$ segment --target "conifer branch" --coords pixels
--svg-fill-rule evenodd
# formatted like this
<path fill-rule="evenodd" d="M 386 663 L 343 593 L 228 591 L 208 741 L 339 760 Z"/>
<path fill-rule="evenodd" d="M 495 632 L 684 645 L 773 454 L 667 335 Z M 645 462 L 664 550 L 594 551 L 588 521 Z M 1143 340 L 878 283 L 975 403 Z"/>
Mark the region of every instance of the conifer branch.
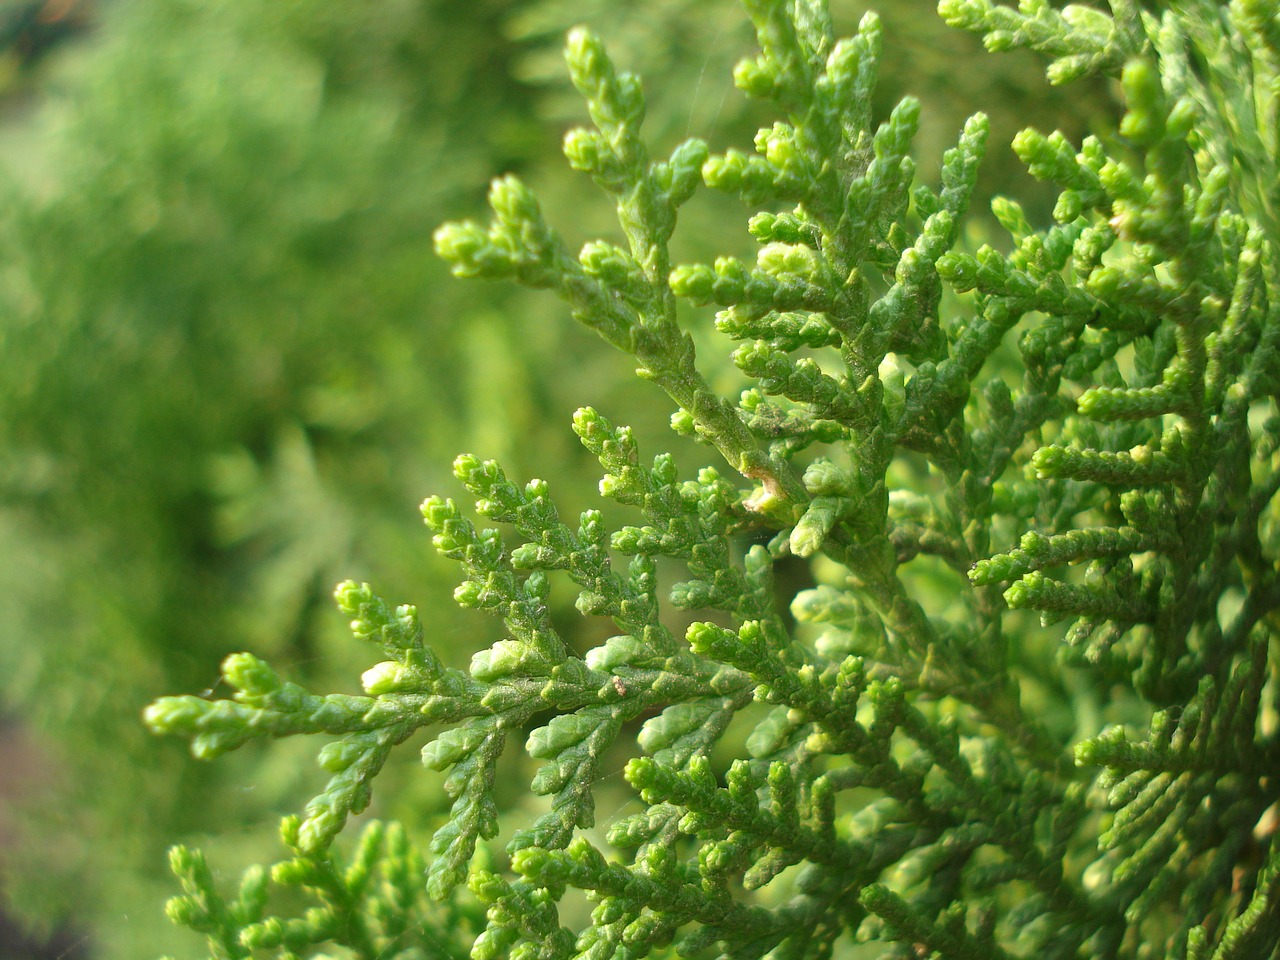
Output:
<path fill-rule="evenodd" d="M 565 58 L 594 126 L 569 132 L 564 154 L 616 204 L 622 244 L 593 240 L 575 258 L 518 179 L 493 182 L 491 224 L 446 224 L 434 240 L 455 274 L 550 289 L 675 402 L 674 431 L 712 446 L 724 462 L 685 476 L 668 453 L 644 460 L 633 432 L 584 407 L 572 428 L 605 470 L 599 492 L 642 519 L 613 527 L 601 509 L 563 520 L 544 481 L 514 482 L 496 463 L 465 454 L 453 466 L 488 530 L 453 500 L 432 496 L 421 507 L 437 550 L 464 571 L 455 600 L 501 619 L 507 635 L 461 670 L 443 667 L 412 607 L 391 607 L 365 587 L 344 583 L 336 596 L 357 637 L 378 644 L 389 658 L 364 674 L 365 696 L 312 695 L 245 653 L 223 665 L 234 699 L 165 698 L 147 710 L 153 730 L 187 736 L 206 759 L 258 738 L 324 733 L 329 785 L 285 835 L 297 858 L 272 876 L 316 892 L 323 912 L 301 922 L 263 919 L 262 874 L 249 874 L 238 900 L 220 899 L 201 858 L 174 854 L 186 892 L 173 912 L 229 958 L 257 948 L 292 957 L 328 941 L 371 957 L 408 932 L 412 867 L 444 911 L 484 904 L 484 929 L 467 946 L 475 959 L 651 956 L 826 957 L 876 942 L 892 957 L 1252 957 L 1277 949 L 1276 768 L 1276 493 L 1280 488 L 1280 280 L 1276 266 L 1276 94 L 1280 80 L 1280 8 L 1262 0 L 1181 3 L 1156 16 L 1125 0 L 1097 8 L 944 0 L 943 17 L 982 34 L 991 50 L 1025 46 L 1047 55 L 1055 84 L 1099 73 L 1119 79 L 1126 110 L 1116 135 L 1083 140 L 1025 130 L 1013 147 L 1033 175 L 1060 190 L 1050 225 L 1004 197 L 991 206 L 1008 239 L 973 245 L 961 238 L 989 128 L 975 113 L 943 159 L 938 190 L 917 181 L 911 147 L 921 108 L 907 97 L 877 124 L 870 106 L 883 36 L 874 14 L 841 41 L 821 0 L 743 0 L 762 51 L 734 71 L 737 87 L 778 110 L 749 153 L 687 141 L 654 162 L 642 136 L 644 94 L 586 29 L 570 33 Z M 371 783 L 393 746 L 430 726 L 423 762 L 442 773 L 454 806 L 418 860 L 406 842 L 362 844 L 353 868 L 339 868 L 333 838 L 371 799 Z M 701 183 L 747 202 L 757 257 L 675 265 L 669 250 L 679 211 Z M 506 866 L 489 850 L 506 817 L 493 790 L 518 732 L 547 811 L 507 832 Z M 752 386 L 735 400 L 717 394 L 679 304 L 716 307 L 715 330 L 737 344 L 728 357 Z M 643 809 L 595 832 L 602 757 L 634 728 L 637 751 L 624 776 Z M 582 653 L 550 609 L 552 578 L 569 582 L 580 614 L 608 619 L 617 634 Z M 816 583 L 779 598 L 784 557 L 813 558 Z M 365 883 L 379 855 L 387 862 L 392 905 L 369 906 Z M 565 906 L 570 888 L 596 902 L 588 919 Z"/>

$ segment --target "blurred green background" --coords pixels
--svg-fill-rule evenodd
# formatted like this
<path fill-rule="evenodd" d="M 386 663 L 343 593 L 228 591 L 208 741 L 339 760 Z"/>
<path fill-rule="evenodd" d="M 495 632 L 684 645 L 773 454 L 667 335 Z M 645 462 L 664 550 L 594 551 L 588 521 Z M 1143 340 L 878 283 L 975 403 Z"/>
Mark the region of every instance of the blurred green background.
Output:
<path fill-rule="evenodd" d="M 598 471 L 568 430 L 571 411 L 588 402 L 616 421 L 636 424 L 650 454 L 667 445 L 668 400 L 632 379 L 632 365 L 574 325 L 553 298 L 451 279 L 431 252 L 431 231 L 444 219 L 482 215 L 487 180 L 513 170 L 532 183 L 572 244 L 618 233 L 608 204 L 559 157 L 560 137 L 586 115 L 559 62 L 563 32 L 581 21 L 603 36 L 620 65 L 645 77 L 655 155 L 696 134 L 718 149 L 746 145 L 767 115 L 732 89 L 731 64 L 752 50 L 750 24 L 730 0 L 366 0 L 4 0 L 0 5 L 0 870 L 3 882 L 0 958 L 200 956 L 200 945 L 164 921 L 166 846 L 213 836 L 227 862 L 275 857 L 274 826 L 322 783 L 312 743 L 282 744 L 204 766 L 142 729 L 141 708 L 163 693 L 217 694 L 218 662 L 229 652 L 249 648 L 313 689 L 351 691 L 375 654 L 352 641 L 329 598 L 341 578 L 369 579 L 387 599 L 419 603 L 440 650 L 458 664 L 497 637 L 496 623 L 459 612 L 450 601 L 455 569 L 435 557 L 415 507 L 429 493 L 459 494 L 449 463 L 461 451 L 499 458 L 512 476 L 549 478 L 566 512 L 593 503 Z M 912 92 L 925 103 L 918 159 L 928 180 L 968 114 L 981 107 L 994 121 L 982 191 L 1013 190 L 1047 205 L 1006 146 L 1032 111 L 1079 138 L 1090 126 L 1078 87 L 1066 95 L 1047 87 L 1032 56 L 987 57 L 976 39 L 944 28 L 926 0 L 884 3 L 886 51 L 878 108 Z M 744 212 L 722 198 L 698 197 L 677 242 L 684 260 L 748 249 Z M 444 809 L 409 748 L 375 794 L 376 813 L 422 824 Z M 585 649 L 595 628 L 566 608 L 559 622 Z M 866 4 L 835 1 L 839 30 L 851 33 Z"/>

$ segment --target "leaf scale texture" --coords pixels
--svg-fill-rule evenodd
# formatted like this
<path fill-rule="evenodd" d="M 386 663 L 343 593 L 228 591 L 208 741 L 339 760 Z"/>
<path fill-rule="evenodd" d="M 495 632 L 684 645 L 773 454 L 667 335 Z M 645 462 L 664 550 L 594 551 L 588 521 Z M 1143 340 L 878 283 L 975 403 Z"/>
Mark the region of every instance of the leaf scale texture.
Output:
<path fill-rule="evenodd" d="M 1060 191 L 1052 222 L 1035 226 L 1013 199 L 992 204 L 1003 233 L 983 244 L 963 228 L 988 135 L 984 115 L 973 115 L 931 175 L 918 178 L 911 150 L 921 107 L 908 97 L 883 118 L 871 113 L 883 32 L 874 14 L 841 40 L 820 0 L 743 0 L 761 51 L 736 67 L 735 84 L 777 112 L 750 150 L 716 154 L 694 139 L 655 159 L 643 137 L 644 93 L 586 28 L 569 34 L 565 60 L 592 122 L 565 136 L 565 156 L 617 203 L 619 234 L 572 251 L 518 178 L 491 184 L 492 221 L 444 225 L 435 246 L 459 277 L 509 280 L 550 291 L 675 402 L 674 431 L 705 446 L 712 465 L 687 475 L 671 455 L 643 453 L 632 431 L 585 407 L 572 428 L 603 469 L 600 491 L 630 523 L 596 510 L 563 519 L 543 481 L 518 482 L 475 455 L 454 462 L 475 510 L 432 496 L 421 508 L 438 550 L 464 570 L 456 601 L 502 619 L 507 635 L 461 670 L 443 666 L 417 613 L 348 582 L 336 594 L 356 636 L 385 652 L 358 696 L 310 694 L 247 653 L 224 664 L 233 699 L 164 698 L 147 710 L 153 729 L 191 738 L 195 755 L 210 758 L 256 738 L 320 733 L 330 784 L 283 833 L 292 854 L 269 878 L 308 891 L 320 904 L 298 918 L 268 916 L 265 871 L 250 871 L 234 900 L 219 892 L 201 856 L 178 847 L 172 861 L 185 889 L 169 913 L 207 936 L 213 957 L 324 956 L 337 945 L 356 957 L 584 958 L 1269 958 L 1280 943 L 1277 692 L 1280 279 L 1278 272 L 1280 9 L 1274 1 L 1181 2 L 1155 13 L 1127 0 L 1092 7 L 943 0 L 946 21 L 981 33 L 991 51 L 1027 46 L 1045 55 L 1054 84 L 1107 75 L 1123 88 L 1124 120 L 1079 144 L 1029 127 L 1012 144 L 1031 174 Z M 454 807 L 418 853 L 398 826 L 368 826 L 348 866 L 333 843 L 349 817 L 369 806 L 373 781 L 391 749 L 425 729 L 424 764 L 442 773 Z M 675 264 L 669 248 L 680 208 L 701 188 L 737 196 L 748 207 L 756 259 Z M 567 584 L 582 615 L 611 623 L 609 639 L 578 652 L 549 615 L 552 583 Z M 732 367 L 697 352 L 688 328 L 710 306 L 745 390 L 725 395 Z M 494 787 L 510 771 L 528 771 L 538 813 L 502 809 Z M 620 816 L 596 807 L 619 748 L 631 800 Z M 795 591 L 781 571 L 803 560 L 812 580 Z"/>

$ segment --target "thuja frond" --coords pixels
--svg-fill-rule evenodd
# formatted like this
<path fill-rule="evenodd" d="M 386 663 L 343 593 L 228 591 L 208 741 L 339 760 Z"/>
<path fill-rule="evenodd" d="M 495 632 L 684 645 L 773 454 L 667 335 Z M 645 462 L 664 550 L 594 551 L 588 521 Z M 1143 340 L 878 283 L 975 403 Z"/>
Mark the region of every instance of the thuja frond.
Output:
<path fill-rule="evenodd" d="M 426 957 L 465 958 L 475 927 L 484 923 L 477 910 L 435 904 L 428 900 L 421 882 L 422 858 L 400 825 L 372 821 L 361 831 L 351 863 L 343 863 L 333 850 L 314 855 L 303 850 L 296 816 L 283 821 L 280 836 L 295 856 L 275 864 L 269 871 L 255 865 L 243 874 L 235 900 L 228 901 L 219 891 L 203 854 L 180 846 L 170 852 L 171 869 L 181 882 L 184 893 L 171 899 L 165 909 L 171 920 L 207 935 L 212 955 L 219 960 L 239 960 L 271 951 L 281 958 L 301 956 L 328 944 L 344 947 L 361 960 Z M 301 891 L 317 902 L 300 917 L 283 917 L 267 914 L 271 888 Z"/>
<path fill-rule="evenodd" d="M 364 586 L 339 586 L 338 606 L 390 658 L 364 674 L 365 696 L 311 695 L 244 653 L 223 665 L 234 699 L 165 698 L 147 711 L 154 729 L 190 736 L 197 756 L 212 757 L 254 738 L 316 733 L 339 737 L 320 753 L 333 778 L 287 841 L 324 877 L 342 823 L 370 803 L 373 778 L 396 743 L 432 727 L 423 762 L 442 773 L 454 807 L 427 845 L 424 890 L 447 903 L 464 881 L 488 910 L 473 958 L 630 958 L 659 954 L 821 958 L 876 942 L 888 957 L 1265 957 L 1279 946 L 1277 857 L 1268 810 L 1277 802 L 1276 491 L 1280 483 L 1275 102 L 1280 66 L 1280 10 L 1273 2 L 1179 3 L 1158 17 L 1124 0 L 1098 9 L 944 1 L 942 15 L 984 35 L 992 50 L 1024 45 L 1049 55 L 1055 83 L 1099 72 L 1119 79 L 1127 110 L 1115 134 L 1072 145 L 1059 133 L 1022 132 L 1013 145 L 1033 176 L 1060 188 L 1052 224 L 1039 228 L 1013 199 L 992 203 L 1009 252 L 960 243 L 988 133 L 981 113 L 966 122 L 932 186 L 917 179 L 911 147 L 920 107 L 909 97 L 877 122 L 870 107 L 882 37 L 874 15 L 840 41 L 820 0 L 744 0 L 762 52 L 737 66 L 735 84 L 779 112 L 748 154 L 690 140 L 654 161 L 642 137 L 642 88 L 584 28 L 571 33 L 565 58 L 594 125 L 566 135 L 565 155 L 616 203 L 621 241 L 591 240 L 576 257 L 517 178 L 493 182 L 491 222 L 442 226 L 435 245 L 457 274 L 547 288 L 673 400 L 675 432 L 715 448 L 717 464 L 684 476 L 667 453 L 643 459 L 633 432 L 584 407 L 572 427 L 605 471 L 600 493 L 643 518 L 614 527 L 600 509 L 563 521 L 544 481 L 515 482 L 495 463 L 463 455 L 454 472 L 493 529 L 479 528 L 454 501 L 432 496 L 422 506 L 437 549 L 465 571 L 454 599 L 500 618 L 508 635 L 457 671 L 433 654 L 413 607 L 391 608 Z M 253 944 L 302 952 L 328 938 L 364 955 L 359 925 L 263 928 L 257 876 L 234 906 L 218 899 L 200 862 L 183 853 L 184 922 L 207 932 L 219 957 Z M 675 265 L 669 247 L 679 212 L 700 184 L 763 208 L 749 219 L 757 257 Z M 508 831 L 507 866 L 481 859 L 505 820 L 494 789 L 512 733 L 521 734 L 545 813 Z M 749 390 L 723 398 L 682 321 L 709 304 Z M 603 756 L 639 729 L 624 777 L 643 809 L 595 831 Z M 581 614 L 611 622 L 611 638 L 582 653 L 555 626 L 549 600 L 555 578 L 570 583 Z M 814 558 L 815 585 L 780 599 L 777 565 L 785 557 Z M 564 905 L 571 888 L 596 902 L 589 918 Z M 1066 628 L 1038 633 L 1019 608 Z"/>

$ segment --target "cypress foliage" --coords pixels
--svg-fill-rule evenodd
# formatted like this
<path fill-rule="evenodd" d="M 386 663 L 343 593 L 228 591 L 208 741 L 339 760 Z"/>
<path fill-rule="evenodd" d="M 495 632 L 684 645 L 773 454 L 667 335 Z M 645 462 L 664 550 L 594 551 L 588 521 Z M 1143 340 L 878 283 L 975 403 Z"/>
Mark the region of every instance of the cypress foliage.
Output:
<path fill-rule="evenodd" d="M 616 202 L 620 233 L 571 251 L 520 179 L 494 180 L 491 222 L 444 225 L 435 246 L 456 274 L 549 290 L 677 404 L 671 426 L 715 463 L 690 474 L 591 407 L 577 412 L 572 429 L 604 471 L 599 492 L 616 505 L 563 519 L 545 481 L 516 482 L 497 463 L 466 454 L 453 466 L 475 509 L 433 496 L 421 508 L 438 551 L 463 569 L 457 602 L 500 618 L 507 635 L 459 670 L 441 661 L 427 620 L 349 581 L 335 595 L 356 636 L 387 658 L 363 673 L 363 695 L 313 694 L 246 652 L 223 663 L 231 698 L 165 697 L 146 710 L 152 729 L 189 738 L 196 757 L 213 758 L 255 739 L 319 733 L 329 785 L 281 830 L 290 857 L 225 893 L 198 852 L 175 847 L 171 863 L 184 888 L 169 915 L 207 936 L 212 957 L 324 955 L 338 945 L 357 957 L 592 958 L 659 956 L 1265 958 L 1280 947 L 1275 610 L 1280 288 L 1276 259 L 1280 4 L 1186 0 L 1154 14 L 1127 0 L 1096 8 L 942 0 L 941 15 L 999 50 L 1024 45 L 1046 56 L 1052 82 L 1116 77 L 1126 106 L 1119 128 L 1081 141 L 1028 128 L 1012 144 L 1031 174 L 1057 190 L 1052 222 L 1038 226 L 1013 199 L 991 204 L 1006 237 L 973 250 L 961 236 L 989 133 L 982 113 L 966 122 L 933 187 L 917 178 L 910 151 L 920 106 L 907 97 L 881 119 L 871 109 L 883 31 L 874 15 L 839 41 L 822 0 L 743 0 L 762 52 L 737 66 L 734 83 L 778 113 L 749 151 L 712 152 L 695 139 L 654 160 L 641 134 L 645 97 L 587 29 L 570 33 L 565 58 L 592 121 L 565 136 L 565 156 Z M 454 807 L 419 849 L 395 825 L 369 824 L 347 856 L 334 840 L 369 805 L 376 776 L 395 747 L 418 733 Z M 757 257 L 676 264 L 669 249 L 679 211 L 702 186 L 745 202 Z M 727 396 L 687 331 L 711 306 L 747 389 Z M 579 652 L 550 614 L 551 591 L 569 589 L 582 616 L 609 622 L 610 638 Z M 540 807 L 504 812 L 496 794 L 510 772 L 526 772 Z M 600 804 L 620 751 L 630 800 L 620 813 Z M 814 584 L 792 593 L 778 574 L 787 556 L 809 561 Z M 279 914 L 271 884 L 316 900 L 312 910 Z"/>
<path fill-rule="evenodd" d="M 191 765 L 177 741 L 160 750 L 137 716 L 159 692 L 213 687 L 221 658 L 245 645 L 315 683 L 337 683 L 361 665 L 328 601 L 334 581 L 356 573 L 448 594 L 449 562 L 423 555 L 418 531 L 400 521 L 428 486 L 448 482 L 448 456 L 475 432 L 499 450 L 507 432 L 534 436 L 547 408 L 572 410 L 569 400 L 531 385 L 524 363 L 576 351 L 551 323 L 543 337 L 509 334 L 507 298 L 481 300 L 450 280 L 424 228 L 484 197 L 472 169 L 503 169 L 540 150 L 528 87 L 491 64 L 509 62 L 505 0 L 455 6 L 394 0 L 340 13 L 324 0 L 97 4 L 95 26 L 27 74 L 0 121 L 0 450 L 0 716 L 17 720 L 40 747 L 51 783 L 19 811 L 6 808 L 0 879 L 4 909 L 45 924 L 70 917 L 100 958 L 136 957 L 168 927 L 161 912 L 135 907 L 161 899 L 170 883 L 163 850 L 193 830 L 231 834 L 254 822 L 268 844 L 279 812 L 299 801 L 298 765 L 250 750 L 228 765 Z M 497 374 L 511 387 L 501 421 L 456 386 Z M 471 339 L 441 348 L 448 325 L 466 320 Z M 492 132 L 461 134 L 475 109 L 490 117 Z"/>

